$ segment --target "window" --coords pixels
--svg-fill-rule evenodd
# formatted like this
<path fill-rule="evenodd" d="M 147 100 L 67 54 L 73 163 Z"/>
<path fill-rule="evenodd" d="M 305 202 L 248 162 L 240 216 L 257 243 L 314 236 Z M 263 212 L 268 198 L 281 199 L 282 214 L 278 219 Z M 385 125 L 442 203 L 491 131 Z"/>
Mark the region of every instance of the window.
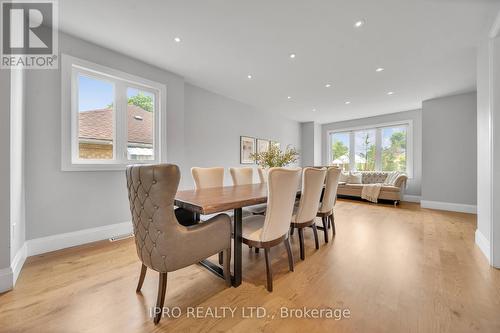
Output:
<path fill-rule="evenodd" d="M 386 124 L 365 128 L 359 128 L 329 132 L 329 143 L 330 141 L 329 158 L 330 164 L 340 166 L 343 170 L 350 171 L 398 171 L 403 172 L 411 177 L 412 171 L 411 150 L 412 152 L 411 139 L 412 121 L 406 121 L 402 123 L 392 124 Z"/>
<path fill-rule="evenodd" d="M 331 138 L 331 164 L 339 165 L 343 170 L 348 171 L 350 170 L 350 135 L 348 131 L 344 133 L 332 133 Z"/>
<path fill-rule="evenodd" d="M 123 170 L 127 164 L 146 163 L 160 163 L 162 154 L 165 157 L 165 147 L 161 145 L 161 138 L 165 138 L 165 128 L 160 119 L 165 116 L 165 86 L 151 81 L 65 55 L 62 57 L 62 85 L 63 157 L 62 166 L 65 171 L 82 170 Z"/>

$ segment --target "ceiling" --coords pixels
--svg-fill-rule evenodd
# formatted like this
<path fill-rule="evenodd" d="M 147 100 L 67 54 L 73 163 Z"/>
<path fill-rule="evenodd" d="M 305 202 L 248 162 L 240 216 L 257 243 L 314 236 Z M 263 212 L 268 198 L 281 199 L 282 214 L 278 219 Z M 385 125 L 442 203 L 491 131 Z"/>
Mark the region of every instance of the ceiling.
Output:
<path fill-rule="evenodd" d="M 323 123 L 420 108 L 423 100 L 446 95 L 474 90 L 476 73 L 476 46 L 500 9 L 500 0 L 297 0 L 207 0 L 203 1 L 65 0 L 59 2 L 61 30 L 181 75 L 190 83 L 254 106 L 267 112 L 276 112 L 299 121 L 315 121 Z M 353 26 L 359 20 L 366 20 L 360 29 Z M 383 67 L 385 71 L 375 72 L 377 67 Z M 289 58 L 291 53 L 297 54 L 294 59 Z M 182 42 L 173 41 L 178 36 Z"/>

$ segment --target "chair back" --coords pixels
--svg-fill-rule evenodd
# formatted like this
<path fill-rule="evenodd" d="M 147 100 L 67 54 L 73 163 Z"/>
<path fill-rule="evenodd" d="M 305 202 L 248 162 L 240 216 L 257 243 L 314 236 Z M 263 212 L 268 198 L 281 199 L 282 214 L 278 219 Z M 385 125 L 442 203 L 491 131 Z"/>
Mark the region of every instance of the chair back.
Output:
<path fill-rule="evenodd" d="M 278 238 L 284 235 L 289 231 L 291 218 L 293 213 L 293 208 L 299 184 L 300 168 L 286 169 L 288 168 L 271 168 L 268 173 L 268 193 L 267 208 L 264 225 L 260 237 L 262 241 L 270 241 Z"/>
<path fill-rule="evenodd" d="M 260 183 L 264 184 L 267 183 L 268 173 L 268 169 L 265 169 L 261 167 L 259 167 L 258 170 L 258 172 Z"/>
<path fill-rule="evenodd" d="M 303 169 L 302 184 L 302 191 L 298 209 L 295 216 L 295 223 L 302 223 L 312 221 L 317 215 L 319 205 L 327 170 L 323 168 L 321 169 L 310 167 Z"/>
<path fill-rule="evenodd" d="M 322 202 L 318 212 L 323 213 L 328 213 L 332 211 L 334 207 L 336 201 L 338 184 L 341 172 L 341 169 L 334 167 L 330 167 L 327 171 L 326 178 L 326 182 L 325 189 Z"/>
<path fill-rule="evenodd" d="M 208 168 L 196 167 L 192 167 L 191 172 L 192 176 L 195 183 L 195 188 L 198 189 L 214 187 L 223 187 L 224 171 L 224 167 L 212 167 Z"/>
<path fill-rule="evenodd" d="M 241 167 L 239 168 L 229 168 L 232 180 L 234 185 L 243 185 L 252 184 L 253 182 L 253 168 L 251 167 Z"/>
<path fill-rule="evenodd" d="M 127 167 L 126 174 L 128 193 L 137 253 L 141 261 L 147 266 L 159 272 L 167 272 L 173 253 L 179 252 L 175 240 L 182 229 L 187 229 L 179 224 L 174 214 L 174 200 L 180 180 L 180 172 L 177 165 L 169 164 L 161 164 L 159 165 L 132 165 Z"/>

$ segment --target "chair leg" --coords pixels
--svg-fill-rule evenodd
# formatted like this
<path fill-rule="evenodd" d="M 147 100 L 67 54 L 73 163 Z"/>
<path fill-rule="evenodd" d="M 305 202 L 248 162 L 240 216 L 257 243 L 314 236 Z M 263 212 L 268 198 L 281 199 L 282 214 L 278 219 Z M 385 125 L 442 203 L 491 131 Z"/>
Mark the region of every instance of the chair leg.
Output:
<path fill-rule="evenodd" d="M 323 228 L 325 243 L 328 243 L 329 241 L 328 234 L 328 230 L 329 222 L 327 217 L 325 216 L 322 217 Z"/>
<path fill-rule="evenodd" d="M 316 249 L 319 249 L 319 242 L 317 228 L 315 223 L 313 223 L 312 226 L 315 242 L 315 245 Z"/>
<path fill-rule="evenodd" d="M 291 247 L 289 238 L 288 238 L 284 240 L 284 243 L 287 251 L 288 257 L 289 266 L 289 270 L 293 272 L 294 271 L 294 267 L 293 254 L 291 250 Z"/>
<path fill-rule="evenodd" d="M 273 291 L 272 274 L 271 264 L 269 254 L 269 248 L 266 248 L 264 249 L 265 253 L 266 271 L 267 275 L 267 289 L 270 293 L 271 292 Z"/>
<path fill-rule="evenodd" d="M 298 228 L 299 238 L 300 252 L 300 256 L 301 260 L 303 260 L 305 259 L 304 242 L 303 228 Z"/>
<path fill-rule="evenodd" d="M 142 265 L 140 275 L 138 283 L 136 290 L 136 292 L 140 292 L 144 281 L 147 270 L 147 265 L 146 267 L 143 263 Z"/>
<path fill-rule="evenodd" d="M 229 286 L 231 286 L 231 273 L 230 269 L 231 253 L 231 248 L 227 248 L 229 249 L 224 250 L 223 261 L 224 259 L 223 268 L 223 272 L 226 283 Z"/>
<path fill-rule="evenodd" d="M 223 265 L 224 260 L 223 256 L 224 258 L 224 252 L 219 252 L 218 257 L 218 259 L 219 265 Z"/>
<path fill-rule="evenodd" d="M 334 215 L 333 214 L 329 216 L 329 219 L 331 224 L 332 230 L 332 234 L 335 235 L 336 233 L 334 218 Z"/>
<path fill-rule="evenodd" d="M 256 247 L 255 249 L 255 253 L 258 254 L 259 252 L 259 248 Z"/>
<path fill-rule="evenodd" d="M 154 325 L 158 324 L 161 319 L 163 311 L 163 307 L 164 303 L 167 284 L 167 273 L 160 273 L 159 275 L 159 279 L 158 292 L 157 299 L 156 308 L 160 310 L 159 313 L 156 314 L 154 318 Z"/>

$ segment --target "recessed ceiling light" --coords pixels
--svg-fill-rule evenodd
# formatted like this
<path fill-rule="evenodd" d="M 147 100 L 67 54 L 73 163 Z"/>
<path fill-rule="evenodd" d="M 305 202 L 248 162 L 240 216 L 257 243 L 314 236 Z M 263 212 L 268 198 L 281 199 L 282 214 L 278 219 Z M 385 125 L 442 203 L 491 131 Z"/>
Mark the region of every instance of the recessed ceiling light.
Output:
<path fill-rule="evenodd" d="M 182 40 L 178 37 L 175 37 L 174 40 L 176 43 L 180 43 L 181 41 Z"/>
<path fill-rule="evenodd" d="M 387 91 L 387 95 L 392 95 L 395 93 L 393 91 L 389 91 L 388 93 Z"/>
<path fill-rule="evenodd" d="M 252 79 L 254 77 L 250 74 L 248 75 L 247 76 L 248 79 Z"/>
<path fill-rule="evenodd" d="M 331 87 L 331 85 L 332 84 L 328 83 L 326 84 L 325 85 L 326 89 L 327 88 Z"/>
<path fill-rule="evenodd" d="M 351 104 L 351 102 L 349 101 L 345 101 L 346 106 L 347 105 Z"/>
<path fill-rule="evenodd" d="M 380 67 L 376 69 L 376 72 L 380 72 L 384 71 L 384 68 Z"/>
<path fill-rule="evenodd" d="M 294 59 L 296 56 L 296 54 L 294 53 L 292 53 L 288 56 L 292 59 Z"/>
<path fill-rule="evenodd" d="M 316 112 L 316 109 L 314 108 L 311 110 L 314 112 Z"/>
<path fill-rule="evenodd" d="M 291 96 L 287 96 L 287 98 L 289 101 L 292 97 Z"/>
<path fill-rule="evenodd" d="M 362 19 L 357 21 L 356 21 L 354 25 L 354 27 L 359 28 L 363 26 L 366 22 L 366 20 Z"/>

